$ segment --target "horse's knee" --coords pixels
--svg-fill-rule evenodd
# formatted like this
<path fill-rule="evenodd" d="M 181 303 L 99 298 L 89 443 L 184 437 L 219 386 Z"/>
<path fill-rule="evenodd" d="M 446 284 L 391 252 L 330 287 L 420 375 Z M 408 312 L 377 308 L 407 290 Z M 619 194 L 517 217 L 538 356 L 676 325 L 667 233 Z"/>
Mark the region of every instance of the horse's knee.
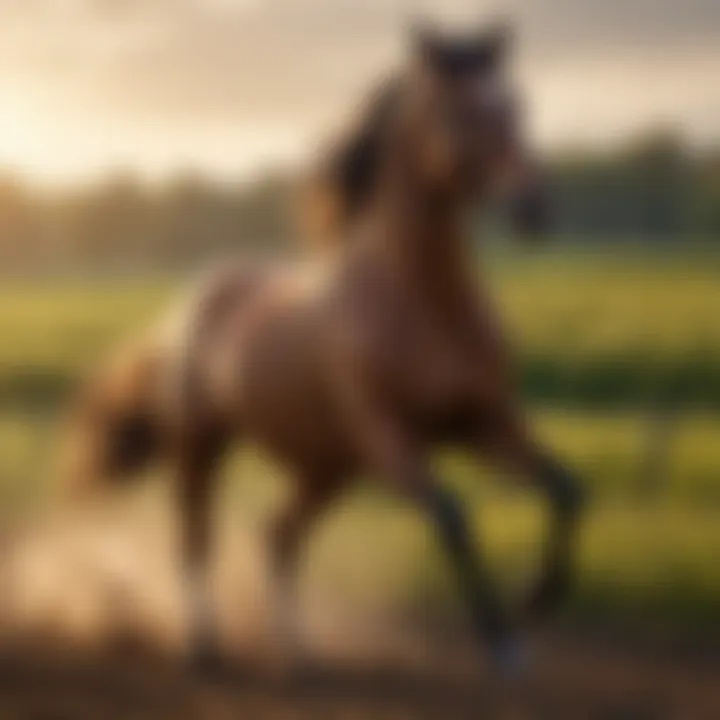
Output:
<path fill-rule="evenodd" d="M 293 517 L 286 512 L 282 512 L 271 520 L 266 531 L 266 536 L 271 562 L 276 570 L 281 570 L 290 565 L 294 556 L 297 543 L 297 529 Z"/>
<path fill-rule="evenodd" d="M 422 496 L 422 505 L 436 527 L 441 538 L 453 554 L 467 554 L 470 550 L 470 534 L 467 521 L 460 502 L 453 493 L 437 486 L 432 486 Z"/>
<path fill-rule="evenodd" d="M 562 515 L 569 518 L 578 517 L 586 503 L 586 490 L 578 478 L 555 460 L 544 460 L 541 472 L 541 480 L 547 491 L 554 508 Z"/>
<path fill-rule="evenodd" d="M 298 559 L 304 539 L 309 530 L 309 518 L 305 516 L 304 507 L 300 504 L 292 503 L 283 507 L 271 520 L 266 530 L 266 540 L 273 571 L 281 574 L 291 572 Z"/>

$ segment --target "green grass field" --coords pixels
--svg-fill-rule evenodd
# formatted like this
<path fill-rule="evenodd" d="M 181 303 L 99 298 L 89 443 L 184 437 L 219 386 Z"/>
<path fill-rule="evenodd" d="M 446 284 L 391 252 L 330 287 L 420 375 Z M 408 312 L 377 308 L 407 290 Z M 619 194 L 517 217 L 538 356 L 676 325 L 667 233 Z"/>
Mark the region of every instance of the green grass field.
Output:
<path fill-rule="evenodd" d="M 708 632 L 720 632 L 720 330 L 720 264 L 697 258 L 642 259 L 605 256 L 544 256 L 535 254 L 518 261 L 500 260 L 490 268 L 491 280 L 521 359 L 526 390 L 539 434 L 585 477 L 595 502 L 582 539 L 581 582 L 571 614 L 589 620 L 617 619 L 635 624 L 694 626 Z M 32 512 L 51 503 L 53 495 L 52 451 L 58 407 L 84 371 L 101 360 L 118 341 L 159 313 L 180 283 L 171 279 L 115 279 L 6 281 L 0 289 L 0 501 L 3 515 Z M 362 569 L 352 591 L 452 607 L 452 589 L 426 529 L 412 513 L 380 493 L 364 491 L 355 496 L 329 521 L 317 548 L 320 576 L 349 555 Z M 437 458 L 444 474 L 473 508 L 479 533 L 488 538 L 488 553 L 511 588 L 531 569 L 542 518 L 538 502 L 493 480 L 467 458 L 451 454 Z M 650 496 L 640 485 L 648 434 L 648 405 L 656 398 L 675 398 L 680 409 L 668 453 L 668 468 Z M 260 512 L 277 486 L 266 467 L 247 452 L 227 489 L 228 505 L 240 514 Z"/>
<path fill-rule="evenodd" d="M 715 255 L 662 256 L 581 254 L 576 251 L 559 255 L 533 252 L 489 262 L 488 278 L 520 359 L 521 380 L 530 401 L 611 407 L 635 404 L 660 396 L 720 410 L 720 325 L 717 321 L 717 309 L 720 305 L 720 262 Z M 120 338 L 152 318 L 166 305 L 181 282 L 169 279 L 100 278 L 79 280 L 3 281 L 0 291 L 0 400 L 42 403 L 65 392 L 84 368 L 94 363 Z"/>

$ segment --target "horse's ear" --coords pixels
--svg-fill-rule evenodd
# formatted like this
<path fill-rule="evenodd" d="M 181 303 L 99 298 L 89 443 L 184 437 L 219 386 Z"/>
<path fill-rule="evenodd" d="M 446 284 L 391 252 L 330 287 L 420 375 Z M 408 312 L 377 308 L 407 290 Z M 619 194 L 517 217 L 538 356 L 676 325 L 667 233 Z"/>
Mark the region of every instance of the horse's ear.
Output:
<path fill-rule="evenodd" d="M 410 36 L 412 57 L 425 67 L 434 67 L 438 65 L 442 49 L 441 37 L 435 28 L 427 20 L 421 19 L 414 19 L 410 25 Z"/>
<path fill-rule="evenodd" d="M 511 51 L 514 39 L 514 29 L 512 23 L 507 19 L 498 19 L 490 27 L 486 27 L 480 34 L 478 40 L 479 44 L 485 49 L 489 61 L 491 65 L 500 65 Z"/>

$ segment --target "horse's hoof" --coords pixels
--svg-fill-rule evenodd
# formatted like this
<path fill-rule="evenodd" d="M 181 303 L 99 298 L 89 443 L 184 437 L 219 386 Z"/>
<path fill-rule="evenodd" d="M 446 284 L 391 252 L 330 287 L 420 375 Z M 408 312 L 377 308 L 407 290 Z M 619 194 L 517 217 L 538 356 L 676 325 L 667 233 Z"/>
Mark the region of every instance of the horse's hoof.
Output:
<path fill-rule="evenodd" d="M 528 665 L 528 658 L 526 649 L 524 644 L 516 638 L 512 637 L 507 637 L 499 640 L 494 643 L 491 648 L 491 660 L 494 671 L 503 678 L 518 678 L 524 674 Z"/>

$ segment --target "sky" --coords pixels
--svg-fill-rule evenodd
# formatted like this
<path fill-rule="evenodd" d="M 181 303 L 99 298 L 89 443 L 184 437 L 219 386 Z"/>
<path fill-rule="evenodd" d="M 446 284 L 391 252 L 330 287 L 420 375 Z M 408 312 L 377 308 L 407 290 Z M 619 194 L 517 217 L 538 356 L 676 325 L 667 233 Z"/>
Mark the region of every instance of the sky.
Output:
<path fill-rule="evenodd" d="M 720 2 L 714 0 L 383 0 L 0 0 L 0 169 L 17 171 L 45 183 L 83 182 L 121 169 L 159 179 L 188 169 L 226 178 L 244 177 L 276 165 L 301 163 L 344 119 L 374 80 L 399 62 L 407 48 L 407 26 L 412 19 L 426 18 L 465 28 L 501 15 L 516 24 L 516 74 L 527 103 L 533 136 L 544 146 L 611 143 L 647 127 L 673 125 L 698 144 L 720 139 Z"/>

